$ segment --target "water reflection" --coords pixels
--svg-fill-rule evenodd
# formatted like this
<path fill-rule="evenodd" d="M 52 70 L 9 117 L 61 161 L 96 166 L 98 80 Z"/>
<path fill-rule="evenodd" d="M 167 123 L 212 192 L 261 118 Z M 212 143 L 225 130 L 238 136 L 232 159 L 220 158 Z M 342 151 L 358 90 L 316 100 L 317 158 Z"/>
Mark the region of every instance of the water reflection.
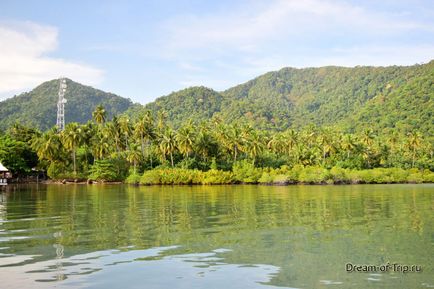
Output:
<path fill-rule="evenodd" d="M 146 288 L 161 288 L 190 286 L 217 288 L 262 288 L 268 286 L 279 286 L 289 288 L 377 288 L 379 283 L 384 288 L 419 288 L 434 284 L 432 267 L 434 191 L 434 185 L 300 186 L 282 187 L 238 186 L 155 187 L 51 185 L 47 186 L 19 186 L 0 197 L 0 278 L 7 288 L 32 288 L 56 286 L 104 288 L 116 282 L 127 282 L 119 288 L 132 288 L 146 284 Z M 356 264 L 382 264 L 389 262 L 422 265 L 424 272 L 415 274 L 370 274 L 345 273 L 344 266 L 349 262 Z"/>
<path fill-rule="evenodd" d="M 175 283 L 177 288 L 216 288 L 217 283 L 219 288 L 235 289 L 244 288 L 267 288 L 274 287 L 265 284 L 279 272 L 279 268 L 271 265 L 255 264 L 228 264 L 224 262 L 224 254 L 230 250 L 223 249 L 215 250 L 209 253 L 172 255 L 169 251 L 177 247 L 172 246 L 142 250 L 135 250 L 127 251 L 113 250 L 101 251 L 78 255 L 63 259 L 58 259 L 27 264 L 20 268 L 31 278 L 23 278 L 22 274 L 11 267 L 2 268 L 2 274 L 7 274 L 8 278 L 1 284 L 7 288 L 47 288 L 46 282 L 65 280 L 61 283 L 56 283 L 57 288 L 73 287 L 86 288 L 173 288 Z M 59 279 L 59 272 L 62 278 Z"/>

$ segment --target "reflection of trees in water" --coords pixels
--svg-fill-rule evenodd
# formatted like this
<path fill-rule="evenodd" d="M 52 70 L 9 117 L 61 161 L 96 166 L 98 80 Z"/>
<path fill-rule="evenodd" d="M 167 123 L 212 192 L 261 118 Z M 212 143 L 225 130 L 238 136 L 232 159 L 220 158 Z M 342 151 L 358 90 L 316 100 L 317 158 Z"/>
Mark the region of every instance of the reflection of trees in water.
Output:
<path fill-rule="evenodd" d="M 425 194 L 409 194 L 407 190 L 399 189 L 395 192 L 370 192 L 375 186 L 334 186 L 266 187 L 257 186 L 179 187 L 62 186 L 49 186 L 45 202 L 39 203 L 46 215 L 58 215 L 62 212 L 69 212 L 61 218 L 61 226 L 64 232 L 63 241 L 69 245 L 78 244 L 85 237 L 88 241 L 86 245 L 93 244 L 99 248 L 133 245 L 142 247 L 157 246 L 176 241 L 197 242 L 199 237 L 204 240 L 212 235 L 219 234 L 227 235 L 236 234 L 241 230 L 253 230 L 263 228 L 270 228 L 306 226 L 315 231 L 322 232 L 338 227 L 345 230 L 351 230 L 360 225 L 370 234 L 376 231 L 379 225 L 386 222 L 397 230 L 410 229 L 419 232 L 423 227 L 423 217 L 419 215 L 418 202 L 417 198 L 429 197 Z M 429 198 L 420 206 L 427 206 L 430 202 Z"/>
<path fill-rule="evenodd" d="M 182 245 L 179 251 L 208 252 L 217 248 L 230 248 L 235 250 L 225 257 L 226 262 L 241 263 L 266 263 L 282 267 L 282 272 L 273 280 L 282 284 L 301 272 L 297 264 L 312 267 L 311 274 L 323 274 L 317 264 L 345 264 L 350 256 L 354 262 L 386 260 L 388 256 L 401 256 L 403 260 L 412 260 L 419 264 L 426 258 L 426 246 L 414 246 L 427 238 L 425 228 L 432 228 L 433 222 L 425 212 L 431 212 L 432 192 L 418 185 L 413 191 L 410 186 L 301 186 L 279 187 L 257 186 L 188 186 L 172 187 L 86 186 L 67 185 L 46 187 L 47 191 L 32 191 L 30 199 L 33 203 L 28 211 L 37 218 L 30 223 L 22 224 L 38 229 L 28 234 L 51 235 L 54 230 L 63 232 L 55 238 L 56 256 L 60 267 L 63 254 L 59 246 L 68 246 L 68 254 L 124 247 L 134 245 L 136 249 L 170 245 Z M 21 214 L 25 211 L 19 206 L 28 206 L 29 196 L 21 198 L 15 194 L 8 212 Z M 52 239 L 32 238 L 16 245 L 17 249 L 28 245 L 41 246 L 54 244 Z M 336 268 L 329 268 L 327 272 L 337 272 Z M 9 229 L 20 224 L 8 224 Z"/>

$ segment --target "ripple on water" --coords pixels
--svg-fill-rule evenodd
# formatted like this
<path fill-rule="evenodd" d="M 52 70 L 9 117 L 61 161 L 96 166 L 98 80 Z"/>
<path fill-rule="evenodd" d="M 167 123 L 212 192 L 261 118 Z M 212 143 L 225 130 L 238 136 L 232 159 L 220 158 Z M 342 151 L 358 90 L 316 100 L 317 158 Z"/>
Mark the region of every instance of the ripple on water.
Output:
<path fill-rule="evenodd" d="M 219 288 L 231 289 L 248 288 L 276 288 L 265 284 L 281 270 L 276 266 L 260 264 L 230 264 L 222 262 L 223 258 L 217 255 L 230 251 L 226 249 L 217 249 L 209 253 L 170 254 L 172 250 L 180 248 L 176 246 L 171 246 L 141 250 L 124 251 L 116 250 L 108 250 L 73 256 L 68 258 L 56 259 L 23 265 L 18 267 L 4 267 L 0 274 L 9 278 L 1 278 L 6 281 L 5 288 L 26 288 L 30 285 L 34 287 L 35 281 L 43 283 L 56 281 L 56 289 L 80 284 L 79 287 L 106 288 L 132 288 L 143 286 L 147 288 L 195 288 L 209 288 L 218 285 Z M 16 262 L 22 262 L 35 256 L 26 256 Z M 88 280 L 90 273 L 92 277 Z"/>

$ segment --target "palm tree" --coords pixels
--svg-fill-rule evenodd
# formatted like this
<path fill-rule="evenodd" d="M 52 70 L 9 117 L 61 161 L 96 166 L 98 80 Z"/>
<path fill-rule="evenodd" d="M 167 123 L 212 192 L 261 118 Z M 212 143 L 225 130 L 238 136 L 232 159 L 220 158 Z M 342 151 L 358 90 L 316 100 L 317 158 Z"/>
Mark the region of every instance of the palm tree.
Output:
<path fill-rule="evenodd" d="M 285 148 L 286 153 L 291 160 L 293 157 L 293 153 L 291 152 L 295 152 L 296 156 L 295 154 L 294 158 L 298 158 L 298 154 L 297 156 L 298 151 L 293 149 L 298 145 L 299 141 L 299 137 L 298 133 L 294 130 L 292 129 L 290 129 L 286 131 L 283 136 L 285 140 L 286 144 L 286 150 Z"/>
<path fill-rule="evenodd" d="M 125 139 L 125 149 L 129 148 L 128 147 L 128 139 L 131 133 L 130 121 L 128 117 L 126 116 L 122 116 L 118 118 L 118 122 L 120 131 L 123 135 Z"/>
<path fill-rule="evenodd" d="M 363 144 L 365 144 L 367 147 L 371 147 L 373 143 L 375 137 L 374 133 L 372 129 L 368 128 L 363 131 L 362 138 L 361 140 Z"/>
<path fill-rule="evenodd" d="M 141 159 L 142 156 L 138 147 L 139 146 L 133 143 L 134 144 L 131 144 L 127 152 L 126 153 L 126 158 L 132 165 L 133 163 L 133 169 L 134 175 L 136 172 L 136 168 L 137 164 Z"/>
<path fill-rule="evenodd" d="M 139 139 L 140 140 L 142 157 L 143 156 L 145 156 L 145 145 L 155 138 L 155 134 L 153 124 L 153 119 L 150 111 L 146 111 L 144 115 L 140 117 L 134 126 L 134 131 L 135 137 Z"/>
<path fill-rule="evenodd" d="M 354 137 L 350 134 L 346 134 L 341 141 L 341 146 L 343 150 L 347 153 L 347 159 L 351 158 L 350 157 L 350 153 L 354 150 L 356 146 Z"/>
<path fill-rule="evenodd" d="M 333 150 L 334 152 L 334 146 L 333 141 L 334 137 L 333 132 L 329 129 L 323 129 L 320 133 L 318 137 L 318 142 L 322 150 L 322 162 L 324 166 L 327 155 L 330 155 Z"/>
<path fill-rule="evenodd" d="M 414 167 L 415 163 L 415 159 L 418 147 L 419 148 L 420 148 L 422 140 L 421 135 L 418 131 L 413 131 L 407 134 L 408 137 L 407 144 L 412 153 L 412 168 Z"/>
<path fill-rule="evenodd" d="M 105 122 L 106 118 L 106 112 L 103 106 L 102 105 L 98 105 L 95 109 L 92 114 L 93 118 L 98 125 L 102 125 Z"/>
<path fill-rule="evenodd" d="M 372 166 L 370 161 L 373 154 L 372 149 L 372 147 L 375 137 L 373 130 L 369 128 L 368 128 L 364 130 L 362 134 L 361 141 L 364 145 L 365 146 L 362 151 L 362 156 L 367 162 L 368 167 Z"/>
<path fill-rule="evenodd" d="M 255 164 L 257 156 L 261 153 L 262 153 L 265 146 L 263 140 L 264 142 L 264 137 L 256 131 L 252 129 L 247 137 L 245 146 L 245 150 L 248 155 L 252 158 L 253 165 Z"/>
<path fill-rule="evenodd" d="M 217 124 L 215 136 L 219 143 L 221 148 L 225 149 L 225 153 L 232 155 L 235 163 L 237 158 L 238 150 L 241 141 L 240 136 L 240 132 L 239 128 L 235 125 L 226 125 L 222 123 Z"/>
<path fill-rule="evenodd" d="M 278 133 L 273 134 L 271 138 L 267 144 L 267 148 L 271 150 L 270 151 L 275 153 L 278 154 L 284 154 L 286 151 L 286 141 L 284 136 L 283 133 L 278 132 Z"/>
<path fill-rule="evenodd" d="M 165 121 L 167 117 L 167 112 L 163 110 L 159 110 L 157 116 L 157 129 L 159 133 L 163 133 L 166 125 L 165 122 Z"/>
<path fill-rule="evenodd" d="M 166 129 L 161 136 L 159 145 L 159 149 L 164 159 L 165 159 L 167 155 L 170 155 L 171 162 L 171 166 L 174 167 L 173 153 L 175 152 L 176 148 L 176 136 L 174 131 L 170 128 L 166 128 Z"/>
<path fill-rule="evenodd" d="M 106 131 L 105 133 L 115 142 L 116 152 L 120 152 L 121 135 L 121 131 L 118 118 L 115 116 L 111 122 L 107 123 L 106 128 L 105 126 Z"/>
<path fill-rule="evenodd" d="M 188 122 L 188 123 L 179 129 L 177 134 L 176 136 L 177 146 L 179 150 L 184 156 L 186 158 L 188 158 L 191 152 L 192 152 L 196 137 L 195 130 L 191 121 Z"/>
<path fill-rule="evenodd" d="M 225 136 L 226 145 L 233 156 L 234 163 L 235 162 L 237 161 L 238 154 L 242 148 L 244 144 L 244 142 L 241 135 L 241 129 L 236 125 L 232 125 L 228 127 L 227 133 Z"/>
<path fill-rule="evenodd" d="M 206 127 L 201 127 L 196 137 L 196 141 L 194 146 L 194 150 L 206 163 L 210 157 L 213 156 L 217 155 L 218 149 L 218 145 L 213 137 L 213 136 Z"/>
<path fill-rule="evenodd" d="M 109 154 L 110 150 L 110 140 L 108 135 L 101 131 L 99 131 L 94 137 L 92 140 L 92 151 L 95 158 L 95 159 L 100 160 L 107 156 Z"/>
<path fill-rule="evenodd" d="M 58 132 L 56 127 L 54 127 L 45 133 L 40 137 L 35 137 L 32 141 L 31 147 L 35 150 L 40 160 L 46 159 L 52 162 L 59 159 L 59 155 L 61 151 L 62 146 Z"/>
<path fill-rule="evenodd" d="M 83 140 L 83 130 L 79 124 L 77 123 L 70 123 L 68 124 L 67 124 L 64 131 L 62 131 L 61 135 L 61 139 L 64 147 L 72 153 L 74 175 L 76 175 L 76 151 L 78 147 L 79 147 Z"/>

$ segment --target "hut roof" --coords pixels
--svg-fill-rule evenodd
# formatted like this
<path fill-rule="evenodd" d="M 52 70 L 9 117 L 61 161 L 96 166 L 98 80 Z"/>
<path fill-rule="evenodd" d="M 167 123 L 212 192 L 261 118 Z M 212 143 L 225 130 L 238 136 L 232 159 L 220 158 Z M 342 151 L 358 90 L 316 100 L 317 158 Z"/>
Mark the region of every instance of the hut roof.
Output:
<path fill-rule="evenodd" d="M 9 170 L 0 163 L 0 171 L 9 171 Z"/>

